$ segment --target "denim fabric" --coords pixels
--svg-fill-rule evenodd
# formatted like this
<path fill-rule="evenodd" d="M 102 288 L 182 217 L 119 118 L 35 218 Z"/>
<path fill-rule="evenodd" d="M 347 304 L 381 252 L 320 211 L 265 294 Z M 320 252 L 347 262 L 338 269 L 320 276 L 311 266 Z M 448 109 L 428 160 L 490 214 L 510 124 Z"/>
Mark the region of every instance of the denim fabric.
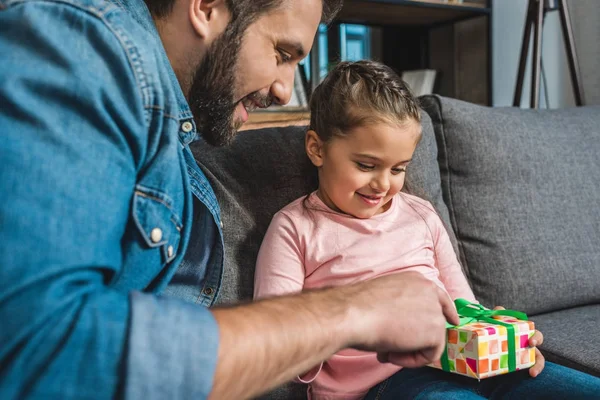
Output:
<path fill-rule="evenodd" d="M 534 378 L 529 377 L 528 371 L 519 371 L 496 377 L 486 379 L 481 381 L 431 368 L 403 369 L 371 390 L 364 400 L 398 400 L 405 399 L 450 400 L 491 399 L 495 400 L 522 399 L 540 400 L 551 399 L 563 399 L 582 400 L 598 398 L 600 391 L 600 378 L 595 377 L 569 368 L 548 362 L 541 374 Z"/>
<path fill-rule="evenodd" d="M 205 398 L 211 389 L 218 347 L 218 327 L 207 308 L 159 295 L 176 272 L 192 236 L 196 277 L 184 281 L 194 287 L 196 302 L 210 306 L 217 296 L 222 272 L 223 253 L 219 208 L 210 185 L 194 161 L 188 146 L 198 136 L 192 118 L 143 0 L 114 1 L 88 0 L 0 0 L 0 172 L 0 383 L 0 399 L 25 398 Z M 192 231 L 192 192 L 195 196 L 195 212 L 204 223 Z"/>

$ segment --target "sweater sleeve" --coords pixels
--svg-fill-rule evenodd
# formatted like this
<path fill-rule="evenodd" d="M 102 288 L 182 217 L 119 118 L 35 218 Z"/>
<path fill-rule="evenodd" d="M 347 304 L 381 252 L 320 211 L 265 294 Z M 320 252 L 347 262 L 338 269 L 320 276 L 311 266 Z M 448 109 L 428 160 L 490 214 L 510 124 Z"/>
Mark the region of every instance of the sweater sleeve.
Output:
<path fill-rule="evenodd" d="M 258 255 L 255 272 L 254 299 L 259 299 L 301 292 L 303 288 L 305 275 L 304 260 L 304 255 L 298 230 L 291 217 L 280 211 L 273 218 L 264 238 Z M 316 379 L 322 369 L 323 363 L 321 363 L 295 379 L 296 382 L 305 383 L 310 383 Z"/>
<path fill-rule="evenodd" d="M 453 300 L 457 298 L 463 298 L 472 301 L 476 301 L 475 297 L 463 272 L 460 264 L 458 260 L 446 229 L 438 215 L 435 214 L 431 217 L 434 221 L 432 232 L 433 234 L 436 265 L 440 273 L 440 279 L 444 285 L 448 293 Z"/>
<path fill-rule="evenodd" d="M 290 217 L 284 213 L 278 212 L 273 218 L 264 238 L 258 255 L 255 272 L 254 298 L 257 299 L 301 292 L 304 284 L 305 271 L 304 266 L 304 258 L 297 229 Z"/>

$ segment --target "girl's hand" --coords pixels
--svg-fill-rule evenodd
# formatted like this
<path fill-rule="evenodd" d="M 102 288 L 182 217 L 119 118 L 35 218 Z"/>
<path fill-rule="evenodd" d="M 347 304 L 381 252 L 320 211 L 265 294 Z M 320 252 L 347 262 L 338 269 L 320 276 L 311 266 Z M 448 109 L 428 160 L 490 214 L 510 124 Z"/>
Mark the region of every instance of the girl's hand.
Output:
<path fill-rule="evenodd" d="M 535 357 L 536 361 L 534 365 L 529 369 L 529 373 L 531 377 L 537 377 L 541 373 L 544 368 L 545 364 L 545 358 L 537 347 L 543 343 L 543 335 L 540 331 L 536 330 L 533 336 L 529 339 L 529 343 L 530 347 L 536 347 L 535 352 Z M 496 310 L 502 310 L 506 308 L 498 306 L 493 309 Z"/>

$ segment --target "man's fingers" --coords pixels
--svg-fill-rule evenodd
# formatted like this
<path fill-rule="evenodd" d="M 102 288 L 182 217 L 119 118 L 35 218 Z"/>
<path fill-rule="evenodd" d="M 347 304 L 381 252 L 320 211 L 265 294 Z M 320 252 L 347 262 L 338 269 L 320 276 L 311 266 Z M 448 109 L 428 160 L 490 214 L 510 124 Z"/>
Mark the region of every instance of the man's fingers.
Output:
<path fill-rule="evenodd" d="M 389 353 L 388 358 L 389 362 L 395 365 L 401 366 L 405 368 L 415 368 L 422 367 L 431 363 L 434 361 L 424 353 L 419 351 L 420 352 L 398 353 Z"/>
<path fill-rule="evenodd" d="M 460 322 L 459 317 L 457 313 L 456 308 L 452 300 L 449 295 L 440 289 L 438 289 L 438 295 L 444 316 L 449 323 L 453 325 L 458 325 Z"/>

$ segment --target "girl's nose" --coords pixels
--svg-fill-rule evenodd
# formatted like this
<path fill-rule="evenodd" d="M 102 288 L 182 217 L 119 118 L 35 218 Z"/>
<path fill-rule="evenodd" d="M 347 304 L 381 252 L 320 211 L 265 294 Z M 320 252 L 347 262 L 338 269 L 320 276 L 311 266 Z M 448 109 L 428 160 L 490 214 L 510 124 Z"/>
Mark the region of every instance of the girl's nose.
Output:
<path fill-rule="evenodd" d="M 373 180 L 370 185 L 373 190 L 377 192 L 385 192 L 389 190 L 390 186 L 389 180 L 386 175 L 382 175 Z"/>

